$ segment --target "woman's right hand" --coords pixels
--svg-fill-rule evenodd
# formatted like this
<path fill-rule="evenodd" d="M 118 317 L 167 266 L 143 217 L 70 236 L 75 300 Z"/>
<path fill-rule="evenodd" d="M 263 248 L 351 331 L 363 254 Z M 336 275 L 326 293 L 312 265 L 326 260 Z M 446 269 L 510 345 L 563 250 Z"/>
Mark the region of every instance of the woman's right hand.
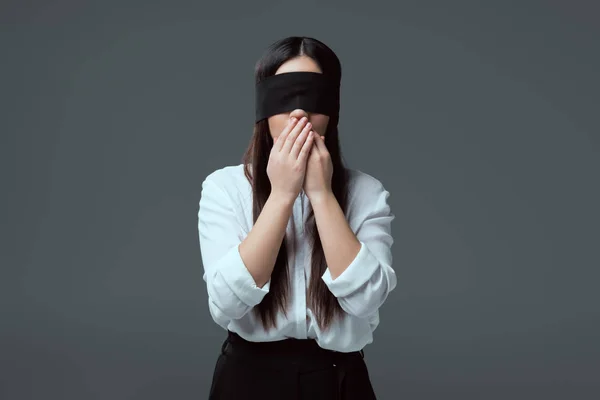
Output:
<path fill-rule="evenodd" d="M 275 140 L 272 148 L 270 154 L 267 167 L 267 174 L 271 183 L 271 193 L 283 196 L 289 199 L 295 199 L 301 191 L 304 180 L 308 155 L 312 146 L 314 133 L 310 134 L 312 127 L 305 116 L 299 122 L 294 118 L 290 120 L 279 136 Z"/>

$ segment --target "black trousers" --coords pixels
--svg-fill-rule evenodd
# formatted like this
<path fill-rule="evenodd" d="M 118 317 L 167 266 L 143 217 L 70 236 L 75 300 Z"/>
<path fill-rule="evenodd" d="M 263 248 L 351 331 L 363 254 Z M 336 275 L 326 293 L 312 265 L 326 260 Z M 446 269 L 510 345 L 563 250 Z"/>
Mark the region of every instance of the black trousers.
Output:
<path fill-rule="evenodd" d="M 364 352 L 341 353 L 323 349 L 313 340 L 288 339 L 274 342 L 248 342 L 235 333 L 229 332 L 227 338 L 224 342 L 215 367 L 209 400 L 369 400 L 376 399 L 364 358 Z"/>

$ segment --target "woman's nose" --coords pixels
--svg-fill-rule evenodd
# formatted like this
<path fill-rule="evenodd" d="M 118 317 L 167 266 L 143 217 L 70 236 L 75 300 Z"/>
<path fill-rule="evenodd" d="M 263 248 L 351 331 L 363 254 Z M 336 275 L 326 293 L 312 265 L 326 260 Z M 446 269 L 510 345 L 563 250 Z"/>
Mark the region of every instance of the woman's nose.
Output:
<path fill-rule="evenodd" d="M 289 114 L 289 118 L 296 117 L 298 120 L 302 118 L 303 117 L 309 117 L 308 113 L 301 109 L 295 109 Z"/>

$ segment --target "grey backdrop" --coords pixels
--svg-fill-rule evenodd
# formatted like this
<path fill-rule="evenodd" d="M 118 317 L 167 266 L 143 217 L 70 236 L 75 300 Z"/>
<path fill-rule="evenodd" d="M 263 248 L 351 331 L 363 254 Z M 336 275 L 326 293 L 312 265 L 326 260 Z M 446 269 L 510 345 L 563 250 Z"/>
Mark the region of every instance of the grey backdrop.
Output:
<path fill-rule="evenodd" d="M 394 265 L 400 283 L 381 311 L 381 324 L 365 354 L 379 399 L 591 399 L 600 397 L 599 248 L 600 161 L 598 7 L 582 1 L 437 1 L 433 2 L 271 1 L 202 2 L 183 1 L 10 1 L 1 2 L 1 100 L 2 202 L 0 399 L 205 399 L 224 332 L 209 317 L 198 242 L 196 216 L 202 179 L 215 169 L 239 163 L 253 128 L 253 65 L 269 43 L 288 35 L 312 35 L 332 46 L 343 65 L 341 140 L 347 163 L 380 179 L 389 191 L 394 220 Z"/>

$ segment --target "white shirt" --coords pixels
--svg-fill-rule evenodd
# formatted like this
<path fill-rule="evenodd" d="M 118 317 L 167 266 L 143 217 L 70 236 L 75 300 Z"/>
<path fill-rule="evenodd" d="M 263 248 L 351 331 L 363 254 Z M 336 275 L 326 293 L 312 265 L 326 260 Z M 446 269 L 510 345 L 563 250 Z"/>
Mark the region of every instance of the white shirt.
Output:
<path fill-rule="evenodd" d="M 209 311 L 216 324 L 250 341 L 261 342 L 282 340 L 288 338 L 315 339 L 322 348 L 344 352 L 358 351 L 373 341 L 373 333 L 379 323 L 379 309 L 398 282 L 392 266 L 392 247 L 391 222 L 395 218 L 387 201 L 389 193 L 377 179 L 359 170 L 349 169 L 349 201 L 346 215 L 349 225 L 361 244 L 360 250 L 346 270 L 333 280 L 327 268 L 322 278 L 345 312 L 324 332 L 319 329 L 312 312 L 307 306 L 306 290 L 311 274 L 309 240 L 303 240 L 304 221 L 310 210 L 310 203 L 303 190 L 296 199 L 286 231 L 291 287 L 287 318 L 282 312 L 277 318 L 277 328 L 265 330 L 256 314 L 251 311 L 269 291 L 270 281 L 261 288 L 257 286 L 240 256 L 238 248 L 253 226 L 252 203 L 252 189 L 243 172 L 243 163 L 235 166 L 227 166 L 210 173 L 203 182 L 198 214 L 199 241 L 204 271 L 203 278 L 207 285 Z"/>

